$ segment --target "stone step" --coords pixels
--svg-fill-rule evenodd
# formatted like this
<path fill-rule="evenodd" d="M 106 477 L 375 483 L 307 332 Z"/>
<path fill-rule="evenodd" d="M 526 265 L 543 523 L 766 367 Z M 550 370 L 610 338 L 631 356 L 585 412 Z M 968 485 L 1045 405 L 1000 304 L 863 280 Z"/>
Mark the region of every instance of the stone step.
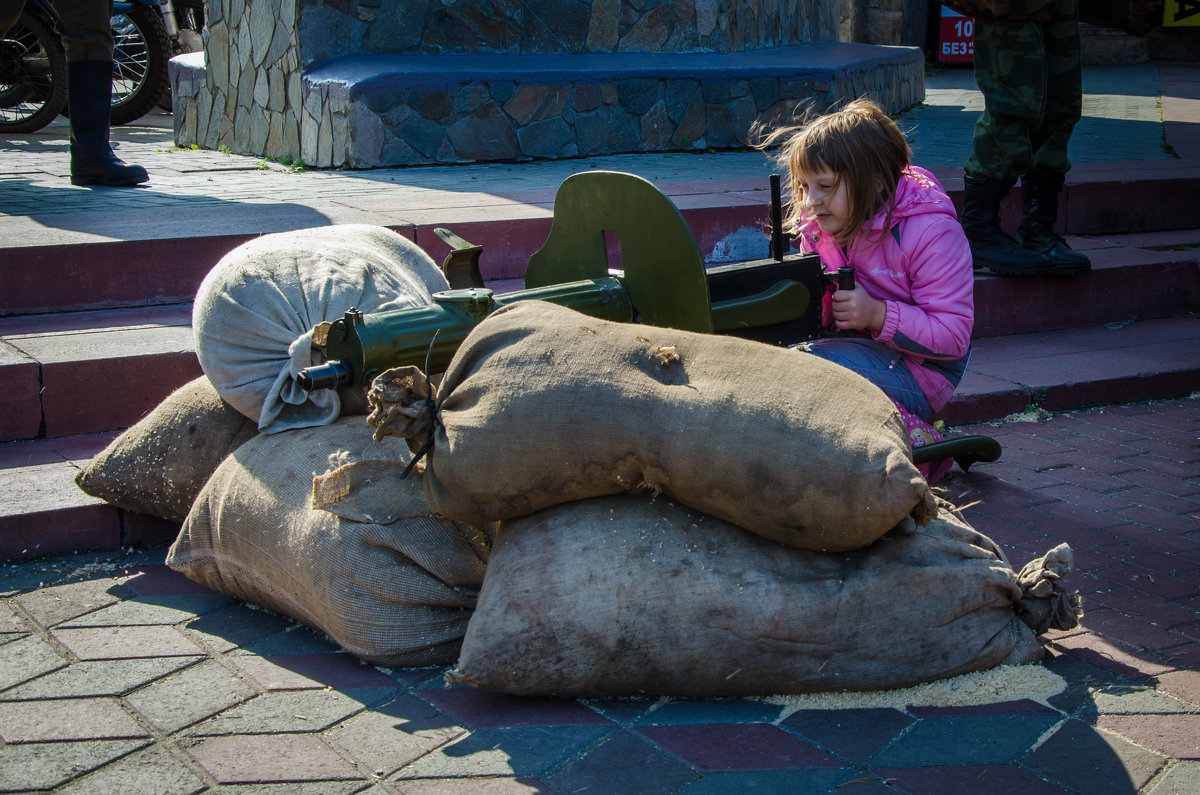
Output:
<path fill-rule="evenodd" d="M 380 223 L 412 239 L 439 261 L 450 251 L 432 230 L 446 226 L 468 241 L 485 246 L 480 263 L 485 279 L 521 278 L 529 256 L 544 244 L 552 221 L 554 189 L 512 189 L 493 194 L 435 193 L 431 191 L 374 192 L 364 196 L 360 207 L 352 194 L 322 207 L 321 212 L 295 203 L 264 206 L 248 214 L 242 204 L 201 202 L 188 209 L 187 225 L 165 224 L 141 205 L 122 199 L 103 206 L 81 205 L 65 227 L 59 217 L 0 217 L 0 316 L 174 304 L 191 301 L 206 272 L 230 249 L 267 231 L 284 231 L 334 223 Z M 1107 237 L 1115 234 L 1200 228 L 1200 169 L 1177 160 L 1081 164 L 1073 169 L 1062 200 L 1061 225 L 1068 234 Z M 724 178 L 698 183 L 659 183 L 689 224 L 703 258 L 710 263 L 765 257 L 769 194 L 764 178 Z M 961 208 L 962 169 L 933 169 Z M 1012 191 L 1000 208 L 1006 227 L 1015 231 L 1020 219 L 1019 191 Z"/>
<path fill-rule="evenodd" d="M 121 429 L 134 423 L 177 387 L 201 374 L 192 334 L 190 305 L 0 318 L 0 441 L 39 437 L 50 438 Z"/>
<path fill-rule="evenodd" d="M 156 307 L 75 312 L 0 318 L 0 441 L 50 438 L 121 429 L 133 424 L 174 389 L 200 374 L 191 327 L 190 303 Z M 1200 229 L 1164 233 L 1069 239 L 1076 248 L 1088 251 L 1095 265 L 1090 273 L 1074 278 L 1011 278 L 977 274 L 975 339 L 1183 316 L 1200 304 Z M 498 292 L 521 288 L 520 279 L 491 282 Z"/>
<path fill-rule="evenodd" d="M 215 149 L 223 141 L 242 153 L 271 156 L 300 154 L 305 162 L 322 167 L 364 168 L 475 162 L 508 162 L 637 152 L 692 151 L 743 146 L 753 141 L 754 124 L 791 118 L 797 106 L 810 104 L 821 108 L 856 97 L 870 97 L 888 112 L 898 112 L 920 100 L 924 94 L 923 57 L 919 48 L 830 42 L 740 49 L 733 52 L 663 52 L 653 45 L 620 52 L 596 52 L 589 34 L 588 51 L 450 52 L 439 48 L 431 53 L 357 52 L 326 57 L 298 71 L 273 72 L 270 65 L 255 65 L 259 74 L 271 74 L 270 85 L 289 86 L 268 101 L 255 96 L 251 114 L 235 118 L 236 136 L 211 91 L 228 73 L 218 47 L 172 60 L 177 141 Z M 302 125 L 290 141 L 280 134 L 271 113 L 303 97 Z"/>
<path fill-rule="evenodd" d="M 1189 317 L 1095 326 L 1089 328 L 1019 334 L 977 340 L 969 370 L 943 417 L 952 426 L 993 421 L 1039 406 L 1054 411 L 1099 404 L 1176 397 L 1200 390 L 1200 319 Z M 29 557 L 66 551 L 169 542 L 178 530 L 178 524 L 118 509 L 79 491 L 72 480 L 80 465 L 115 437 L 114 432 L 14 442 L 0 445 L 0 559 Z M 80 403 L 90 402 L 81 394 Z"/>
<path fill-rule="evenodd" d="M 1079 27 L 1082 64 L 1087 65 L 1104 65 L 1144 63 L 1150 59 L 1150 50 L 1148 40 L 1142 36 L 1136 36 L 1117 28 L 1081 23 Z"/>

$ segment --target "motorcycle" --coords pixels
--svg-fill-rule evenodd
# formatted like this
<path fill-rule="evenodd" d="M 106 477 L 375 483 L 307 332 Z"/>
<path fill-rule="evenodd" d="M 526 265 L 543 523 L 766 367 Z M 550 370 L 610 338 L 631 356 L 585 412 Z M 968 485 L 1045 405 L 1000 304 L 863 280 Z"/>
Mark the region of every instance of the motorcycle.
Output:
<path fill-rule="evenodd" d="M 19 133 L 34 132 L 48 124 L 59 115 L 67 101 L 66 62 L 62 44 L 54 30 L 54 13 L 47 0 L 28 0 L 14 28 L 0 40 L 0 131 Z"/>
<path fill-rule="evenodd" d="M 202 49 L 204 10 L 203 0 L 115 0 L 111 19 L 114 47 L 111 124 L 118 125 L 135 121 L 157 106 L 170 109 L 170 93 L 167 63 L 174 54 Z M 0 42 L 0 130 L 15 133 L 33 132 L 50 123 L 58 114 L 67 115 L 66 64 L 62 44 L 54 30 L 58 18 L 48 0 L 28 0 L 16 26 Z"/>

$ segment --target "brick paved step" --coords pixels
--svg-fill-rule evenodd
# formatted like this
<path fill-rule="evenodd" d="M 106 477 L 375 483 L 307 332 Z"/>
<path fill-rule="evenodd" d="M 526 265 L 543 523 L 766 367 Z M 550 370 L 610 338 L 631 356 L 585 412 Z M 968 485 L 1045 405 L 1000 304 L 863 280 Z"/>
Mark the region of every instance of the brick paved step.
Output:
<path fill-rule="evenodd" d="M 1193 316 L 1154 320 L 1117 322 L 1105 325 L 977 339 L 967 373 L 942 415 L 949 425 L 993 420 L 1036 406 L 1056 411 L 1093 405 L 1179 397 L 1200 390 L 1200 318 Z"/>
<path fill-rule="evenodd" d="M 190 304 L 164 307 L 69 313 L 0 319 L 0 441 L 38 437 L 53 438 L 129 427 L 177 387 L 202 373 L 194 351 Z"/>
<path fill-rule="evenodd" d="M 50 438 L 121 429 L 134 423 L 176 387 L 200 374 L 191 330 L 190 303 L 136 309 L 118 309 L 0 318 L 0 442 L 34 438 Z M 1167 233 L 1071 240 L 1079 249 L 1087 249 L 1095 264 L 1092 272 L 1076 278 L 1010 278 L 978 274 L 976 282 L 976 339 L 1181 316 L 1200 306 L 1200 229 Z M 520 288 L 520 279 L 492 283 L 501 291 Z"/>
<path fill-rule="evenodd" d="M 359 206 L 353 196 L 322 206 L 320 212 L 299 203 L 256 206 L 252 214 L 238 203 L 197 201 L 159 213 L 148 213 L 143 206 L 82 207 L 71 213 L 69 226 L 57 215 L 0 218 L 0 316 L 172 304 L 190 301 L 207 271 L 230 249 L 261 234 L 335 223 L 381 223 L 411 238 L 439 260 L 449 251 L 432 229 L 447 226 L 467 240 L 484 245 L 481 267 L 486 279 L 521 278 L 527 258 L 545 242 L 552 215 L 554 190 L 515 190 L 499 193 L 443 194 L 433 190 L 364 195 Z M 1130 163 L 1082 164 L 1073 169 L 1063 198 L 1061 220 L 1068 234 L 1094 236 L 1200 228 L 1200 169 L 1182 161 L 1164 160 Z M 768 215 L 769 192 L 761 178 L 724 179 L 700 183 L 663 183 L 658 186 L 673 199 L 687 221 L 706 260 L 765 257 L 765 248 L 753 254 L 730 251 L 730 241 L 743 236 L 760 237 Z M 1012 192 L 1001 208 L 1007 228 L 1015 229 L 1020 219 L 1019 191 Z M 961 205 L 961 169 L 934 169 Z"/>
<path fill-rule="evenodd" d="M 178 532 L 178 523 L 121 510 L 82 492 L 73 481 L 80 466 L 107 445 L 117 434 L 108 433 L 0 444 L 0 533 L 0 559 L 25 558 L 75 550 L 108 549 L 133 545 L 157 545 L 168 543 Z"/>
<path fill-rule="evenodd" d="M 1200 390 L 1200 318 L 1182 317 L 1055 331 L 1044 331 L 978 339 L 968 373 L 943 415 L 951 426 L 995 420 L 1037 405 L 1056 411 L 1104 403 L 1178 397 Z M 0 559 L 142 543 L 166 543 L 178 529 L 172 523 L 123 511 L 81 493 L 72 480 L 79 465 L 105 446 L 116 434 L 111 432 L 0 443 Z M 91 390 L 74 395 L 79 412 L 87 412 L 99 392 Z M 135 422 L 132 406 L 141 401 L 147 411 L 158 401 L 139 398 L 123 406 Z M 137 380 L 124 383 L 125 394 L 138 390 Z M 36 538 L 28 538 L 29 528 L 36 528 Z"/>

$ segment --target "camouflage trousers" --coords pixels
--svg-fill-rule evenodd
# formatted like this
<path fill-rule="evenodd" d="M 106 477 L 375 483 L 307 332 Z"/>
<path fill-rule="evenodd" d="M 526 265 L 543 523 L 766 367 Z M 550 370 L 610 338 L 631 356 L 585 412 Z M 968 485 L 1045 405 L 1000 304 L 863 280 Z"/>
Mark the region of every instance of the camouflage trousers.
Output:
<path fill-rule="evenodd" d="M 975 125 L 971 155 L 965 167 L 966 174 L 1011 183 L 1024 173 L 1064 174 L 1069 170 L 1068 145 L 1073 130 L 1081 115 L 1082 95 L 1078 0 L 1050 0 L 1050 21 L 976 19 L 974 31 L 974 74 L 985 101 L 985 109 Z"/>

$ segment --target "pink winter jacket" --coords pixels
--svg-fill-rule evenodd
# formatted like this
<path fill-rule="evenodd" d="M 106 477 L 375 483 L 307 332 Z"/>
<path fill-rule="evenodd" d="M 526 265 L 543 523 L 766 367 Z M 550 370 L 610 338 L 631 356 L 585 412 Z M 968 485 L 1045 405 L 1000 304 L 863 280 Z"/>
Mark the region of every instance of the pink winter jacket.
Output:
<path fill-rule="evenodd" d="M 888 215 L 881 209 L 868 223 L 871 232 L 844 252 L 832 237 L 823 236 L 814 218 L 803 219 L 797 229 L 800 251 L 817 253 L 828 273 L 847 265 L 854 266 L 856 287 L 886 302 L 886 317 L 882 331 L 869 335 L 901 353 L 935 413 L 944 407 L 961 379 L 967 365 L 974 317 L 972 256 L 952 202 L 935 176 L 920 167 L 910 166 L 903 173 L 895 195 L 890 229 L 883 229 Z"/>

